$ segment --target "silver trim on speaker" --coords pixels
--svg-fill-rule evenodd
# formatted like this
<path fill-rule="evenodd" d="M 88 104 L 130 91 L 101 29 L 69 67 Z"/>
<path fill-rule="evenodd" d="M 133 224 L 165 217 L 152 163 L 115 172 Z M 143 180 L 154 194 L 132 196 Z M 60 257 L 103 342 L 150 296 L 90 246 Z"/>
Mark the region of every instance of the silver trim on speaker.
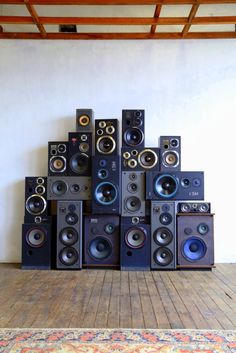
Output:
<path fill-rule="evenodd" d="M 61 153 L 65 153 L 67 149 L 66 144 L 58 144 L 57 148 L 57 152 L 60 154 Z M 61 147 L 63 147 L 63 150 L 61 150 Z"/>
<path fill-rule="evenodd" d="M 55 155 L 57 156 L 52 156 L 50 159 L 49 163 L 49 167 L 52 173 L 63 173 L 65 171 L 66 167 L 66 161 L 65 157 L 60 155 Z M 64 165 L 65 166 L 61 169 L 56 169 L 53 167 L 53 163 L 55 159 L 61 159 L 63 161 Z"/>
<path fill-rule="evenodd" d="M 137 161 L 134 159 L 130 159 L 128 162 L 128 166 L 131 168 L 135 168 L 137 165 Z"/>
<path fill-rule="evenodd" d="M 110 135 L 114 134 L 115 130 L 115 127 L 111 125 L 109 126 L 107 126 L 105 132 L 106 130 L 106 133 Z"/>
<path fill-rule="evenodd" d="M 131 154 L 127 151 L 123 153 L 123 157 L 126 159 L 129 159 L 131 155 L 129 155 Z"/>
<path fill-rule="evenodd" d="M 132 227 L 128 229 L 125 235 L 125 241 L 128 247 L 135 249 L 143 247 L 145 243 L 147 237 L 146 230 L 142 227 Z"/>
<path fill-rule="evenodd" d="M 178 167 L 179 163 L 179 153 L 173 150 L 166 150 L 168 151 L 164 151 L 162 155 L 162 164 L 166 167 L 170 168 L 170 167 L 174 168 Z M 167 157 L 171 155 L 175 157 L 174 158 L 173 160 L 169 159 L 169 162 L 167 158 Z"/>
<path fill-rule="evenodd" d="M 36 184 L 41 184 L 39 185 L 44 184 L 44 178 L 40 177 L 38 177 L 36 182 L 38 183 Z"/>
<path fill-rule="evenodd" d="M 26 240 L 28 244 L 32 247 L 36 248 L 40 247 L 45 243 L 46 239 L 46 235 L 44 230 L 40 228 L 36 228 L 34 227 L 30 229 L 29 230 L 26 235 Z M 37 238 L 36 236 L 37 234 Z"/>
<path fill-rule="evenodd" d="M 104 121 L 100 121 L 99 124 L 100 129 L 101 128 L 105 128 L 106 126 L 106 122 Z"/>
<path fill-rule="evenodd" d="M 42 185 L 40 184 L 36 186 L 35 191 L 38 195 L 43 195 L 45 192 L 45 187 Z M 42 188 L 42 192 L 37 191 L 39 190 L 37 189 Z"/>
<path fill-rule="evenodd" d="M 40 215 L 45 211 L 47 204 L 46 200 L 40 195 L 38 194 L 34 194 L 30 196 L 29 196 L 26 201 L 25 204 L 26 210 L 32 215 Z M 43 203 L 43 208 L 40 212 L 36 213 L 31 211 L 28 204 L 29 204 L 30 199 L 34 197 L 37 197 L 41 199 Z"/>
<path fill-rule="evenodd" d="M 81 135 L 81 141 L 85 142 L 86 141 L 88 140 L 88 136 L 86 134 L 82 134 L 84 135 Z"/>
<path fill-rule="evenodd" d="M 132 149 L 134 150 L 131 150 L 131 155 L 135 157 L 138 155 L 138 151 L 136 149 Z"/>
<path fill-rule="evenodd" d="M 114 151 L 116 147 L 116 143 L 113 137 L 106 135 L 102 135 L 104 136 L 99 137 L 97 141 L 96 147 L 97 149 L 100 153 L 105 155 L 110 154 Z M 99 145 L 102 139 L 105 139 L 106 138 L 112 141 L 113 146 L 111 150 L 108 152 L 106 152 L 102 151 Z"/>
<path fill-rule="evenodd" d="M 80 144 L 79 147 L 80 152 L 84 153 L 88 152 L 89 148 L 89 144 L 84 142 Z"/>
<path fill-rule="evenodd" d="M 151 149 L 145 149 L 139 153 L 138 157 L 138 161 L 141 166 L 145 169 L 151 169 L 156 165 L 158 161 L 158 157 L 156 153 Z M 143 163 L 142 158 L 145 153 L 147 153 L 147 152 L 152 154 L 152 155 L 154 158 L 154 162 L 150 165 L 149 166 Z"/>

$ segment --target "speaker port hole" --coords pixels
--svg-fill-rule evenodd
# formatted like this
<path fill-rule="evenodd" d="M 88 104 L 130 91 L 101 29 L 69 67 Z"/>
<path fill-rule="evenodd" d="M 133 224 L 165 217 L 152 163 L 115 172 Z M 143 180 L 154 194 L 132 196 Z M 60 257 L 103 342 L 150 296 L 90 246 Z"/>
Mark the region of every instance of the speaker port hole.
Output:
<path fill-rule="evenodd" d="M 124 151 L 123 156 L 125 159 L 129 159 L 130 157 L 130 153 L 129 152 L 125 152 Z"/>
<path fill-rule="evenodd" d="M 137 156 L 138 155 L 138 151 L 136 150 L 132 150 L 131 153 L 132 156 Z"/>
<path fill-rule="evenodd" d="M 127 254 L 127 256 L 132 256 L 132 252 L 130 251 L 128 251 Z"/>

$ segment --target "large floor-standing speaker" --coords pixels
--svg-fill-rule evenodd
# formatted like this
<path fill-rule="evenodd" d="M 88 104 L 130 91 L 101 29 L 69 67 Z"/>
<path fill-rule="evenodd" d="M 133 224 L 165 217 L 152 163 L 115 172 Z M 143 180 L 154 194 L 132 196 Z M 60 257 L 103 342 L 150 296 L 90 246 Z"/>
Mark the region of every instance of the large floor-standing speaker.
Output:
<path fill-rule="evenodd" d="M 48 141 L 48 175 L 52 175 L 56 176 L 63 175 L 67 175 L 67 164 L 68 146 L 68 142 L 61 141 L 61 142 L 56 141 L 54 142 L 50 141 L 49 143 Z"/>
<path fill-rule="evenodd" d="M 31 223 L 33 224 L 28 223 L 22 225 L 22 269 L 51 269 L 51 261 L 52 263 L 51 254 L 52 242 L 51 235 L 52 237 L 51 230 L 51 224 L 39 224 Z"/>
<path fill-rule="evenodd" d="M 104 156 L 111 155 L 118 155 L 119 153 L 119 120 L 117 119 L 106 119 L 108 120 L 100 119 L 96 119 L 95 122 L 95 155 L 100 155 Z"/>
<path fill-rule="evenodd" d="M 100 156 L 96 155 L 93 159 L 92 170 L 92 188 L 93 192 L 92 199 L 92 210 L 93 214 L 120 214 L 120 200 L 121 196 L 120 179 L 120 156 Z"/>
<path fill-rule="evenodd" d="M 56 267 L 59 269 L 81 269 L 82 265 L 82 205 L 82 201 L 58 201 L 57 206 L 57 252 Z"/>
<path fill-rule="evenodd" d="M 120 266 L 121 270 L 150 270 L 150 242 L 150 225 L 144 222 L 140 221 L 138 217 L 122 217 L 121 220 L 120 258 Z"/>
<path fill-rule="evenodd" d="M 176 236 L 175 213 L 175 203 L 166 201 L 152 201 L 151 204 L 151 268 L 160 270 L 161 269 L 168 269 L 168 270 L 176 268 Z"/>
<path fill-rule="evenodd" d="M 146 199 L 149 200 L 204 200 L 204 172 L 190 172 L 181 171 L 173 173 L 166 173 L 146 172 Z"/>
<path fill-rule="evenodd" d="M 25 180 L 25 217 L 27 218 L 27 222 L 31 223 L 36 222 L 40 223 L 42 219 L 49 215 L 50 206 L 47 200 L 47 177 L 26 177 Z"/>
<path fill-rule="evenodd" d="M 180 171 L 181 169 L 181 137 L 179 136 L 160 136 L 161 164 L 160 162 L 161 169 L 159 169 L 163 172 L 168 171 Z"/>
<path fill-rule="evenodd" d="M 179 268 L 211 268 L 214 264 L 214 241 L 213 218 L 213 214 L 177 214 L 177 232 L 178 254 L 178 258 L 177 263 Z"/>
<path fill-rule="evenodd" d="M 134 147 L 141 146 L 139 147 L 144 147 L 145 139 L 145 111 L 143 110 L 122 110 L 122 146 Z"/>
<path fill-rule="evenodd" d="M 88 132 L 93 133 L 94 113 L 92 109 L 87 109 L 87 108 L 85 109 L 76 109 L 76 130 L 77 132 L 81 132 L 83 133 Z"/>
<path fill-rule="evenodd" d="M 119 268 L 120 258 L 119 259 L 120 241 L 120 217 L 115 215 L 90 215 L 84 217 L 84 234 L 83 247 L 84 249 L 83 266 L 89 268 L 93 267 L 102 268 Z"/>
<path fill-rule="evenodd" d="M 146 214 L 145 186 L 145 172 L 141 171 L 135 172 L 122 172 L 122 194 L 121 192 L 122 198 L 121 202 L 122 204 L 122 216 L 145 216 Z"/>
<path fill-rule="evenodd" d="M 75 132 L 75 133 L 71 132 L 73 133 L 69 133 L 68 152 L 68 175 L 73 176 L 91 176 L 91 167 L 92 147 L 92 133 L 88 132 L 84 133 Z"/>

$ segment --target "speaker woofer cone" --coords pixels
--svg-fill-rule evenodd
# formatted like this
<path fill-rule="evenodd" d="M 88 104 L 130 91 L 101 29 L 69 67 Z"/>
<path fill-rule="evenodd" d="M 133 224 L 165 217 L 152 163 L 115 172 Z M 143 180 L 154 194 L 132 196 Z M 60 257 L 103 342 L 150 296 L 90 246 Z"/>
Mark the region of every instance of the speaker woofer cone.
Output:
<path fill-rule="evenodd" d="M 67 191 L 68 188 L 66 183 L 62 180 L 58 180 L 54 182 L 53 183 L 51 187 L 51 192 L 55 195 L 60 196 L 64 195 Z"/>
<path fill-rule="evenodd" d="M 143 247 L 146 241 L 147 235 L 146 231 L 144 228 L 140 227 L 131 227 L 133 228 L 129 228 L 125 235 L 125 242 L 128 247 L 136 249 L 139 248 Z"/>
<path fill-rule="evenodd" d="M 95 198 L 97 202 L 103 205 L 109 205 L 113 203 L 114 203 L 117 198 L 118 193 L 117 189 L 115 185 L 109 182 L 102 182 L 96 187 L 95 192 Z"/>
<path fill-rule="evenodd" d="M 80 125 L 85 127 L 85 126 L 89 125 L 90 121 L 90 117 L 88 115 L 82 114 L 84 115 L 79 116 L 78 120 Z"/>
<path fill-rule="evenodd" d="M 182 203 L 184 204 L 181 204 L 181 212 L 185 213 L 189 213 L 191 211 L 191 207 L 190 204 L 186 203 Z"/>
<path fill-rule="evenodd" d="M 170 249 L 169 249 L 165 247 L 161 247 L 154 252 L 153 257 L 154 261 L 159 265 L 164 267 L 169 265 L 173 260 L 173 254 Z"/>
<path fill-rule="evenodd" d="M 116 143 L 113 137 L 105 135 L 106 136 L 101 136 L 97 141 L 97 142 L 96 146 L 98 151 L 102 154 L 110 154 L 115 150 L 116 144 Z"/>
<path fill-rule="evenodd" d="M 156 244 L 160 246 L 166 246 L 172 242 L 173 240 L 173 235 L 171 231 L 167 228 L 163 227 L 159 228 L 154 232 L 154 233 L 153 237 Z"/>
<path fill-rule="evenodd" d="M 164 213 L 162 213 L 159 218 L 161 224 L 167 226 L 165 225 L 169 225 L 173 220 L 173 218 L 171 214 L 166 212 Z"/>
<path fill-rule="evenodd" d="M 66 266 L 71 266 L 75 264 L 78 260 L 79 255 L 75 248 L 71 247 L 66 247 L 62 249 L 59 254 L 59 258 L 62 264 L 64 264 Z"/>
<path fill-rule="evenodd" d="M 124 204 L 126 211 L 133 213 L 134 213 L 140 210 L 141 206 L 141 202 L 139 198 L 134 196 L 132 196 L 125 199 Z"/>
<path fill-rule="evenodd" d="M 205 213 L 209 212 L 209 205 L 206 203 L 202 203 L 198 205 L 197 208 L 200 213 Z"/>
<path fill-rule="evenodd" d="M 154 167 L 157 163 L 158 161 L 158 157 L 156 153 L 153 150 L 149 149 L 145 149 L 139 154 L 138 158 L 139 164 L 145 169 L 150 169 Z"/>
<path fill-rule="evenodd" d="M 28 244 L 32 247 L 39 248 L 37 247 L 42 247 L 46 240 L 46 232 L 44 229 L 38 228 L 32 228 L 27 232 L 26 236 L 26 240 Z"/>
<path fill-rule="evenodd" d="M 131 147 L 141 145 L 144 139 L 144 136 L 143 131 L 138 128 L 134 127 L 127 129 L 124 133 L 124 139 L 127 145 Z"/>
<path fill-rule="evenodd" d="M 89 244 L 88 250 L 91 257 L 96 260 L 103 260 L 107 258 L 111 255 L 112 251 L 112 246 L 109 240 L 103 237 L 97 237 L 93 239 Z"/>
<path fill-rule="evenodd" d="M 54 156 L 50 158 L 49 166 L 51 171 L 51 172 L 55 173 L 61 173 L 65 171 L 66 167 L 66 160 L 64 156 Z"/>
<path fill-rule="evenodd" d="M 162 162 L 165 167 L 171 167 L 176 168 L 179 164 L 179 154 L 175 151 L 165 151 L 162 155 Z"/>
<path fill-rule="evenodd" d="M 178 180 L 173 176 L 169 174 L 162 174 L 164 175 L 160 175 L 156 180 L 154 184 L 154 188 L 155 194 L 163 198 L 168 199 L 174 197 L 178 190 Z"/>
<path fill-rule="evenodd" d="M 30 214 L 35 216 L 40 215 L 45 211 L 47 205 L 46 201 L 42 196 L 37 194 L 34 194 L 27 198 L 25 205 L 26 205 L 26 209 Z"/>
<path fill-rule="evenodd" d="M 191 237 L 184 241 L 181 247 L 181 252 L 184 258 L 191 262 L 199 261 L 200 260 L 205 256 L 207 249 L 205 242 L 201 239 L 197 237 Z"/>
<path fill-rule="evenodd" d="M 70 162 L 70 167 L 74 173 L 78 174 L 79 175 L 83 174 L 89 170 L 89 156 L 84 153 L 77 153 L 71 157 Z"/>
<path fill-rule="evenodd" d="M 75 244 L 78 240 L 78 233 L 74 228 L 70 227 L 65 227 L 67 228 L 62 229 L 59 236 L 61 243 L 65 245 L 66 246 L 71 246 Z"/>

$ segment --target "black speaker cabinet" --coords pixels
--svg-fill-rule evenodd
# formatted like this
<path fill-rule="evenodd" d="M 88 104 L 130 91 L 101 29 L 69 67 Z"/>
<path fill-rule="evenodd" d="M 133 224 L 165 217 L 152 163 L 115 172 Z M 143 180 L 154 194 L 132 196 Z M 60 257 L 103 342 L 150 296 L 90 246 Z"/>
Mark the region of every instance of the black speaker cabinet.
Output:
<path fill-rule="evenodd" d="M 111 155 L 118 155 L 119 153 L 119 123 L 118 119 L 106 119 L 108 120 L 100 119 L 96 119 L 95 122 L 95 155 L 100 155 L 104 156 Z"/>
<path fill-rule="evenodd" d="M 93 132 L 94 114 L 92 109 L 87 109 L 87 108 L 85 109 L 76 109 L 76 130 L 77 132 L 86 133 L 88 132 L 91 133 Z"/>
<path fill-rule="evenodd" d="M 177 205 L 177 213 L 211 213 L 211 204 L 207 202 L 178 202 Z"/>
<path fill-rule="evenodd" d="M 56 265 L 57 269 L 81 269 L 82 265 L 82 205 L 82 201 L 58 201 L 57 206 L 57 254 Z"/>
<path fill-rule="evenodd" d="M 48 187 L 47 188 L 47 196 L 48 200 L 91 200 L 91 177 L 87 176 L 66 176 L 62 177 L 48 177 L 47 183 Z"/>
<path fill-rule="evenodd" d="M 177 232 L 178 254 L 178 258 L 177 262 L 179 268 L 211 268 L 214 264 L 214 239 L 213 218 L 213 214 L 202 214 L 177 214 Z"/>
<path fill-rule="evenodd" d="M 57 141 L 53 142 L 51 141 L 49 142 L 48 143 L 48 175 L 57 176 L 63 175 L 67 175 L 67 162 L 68 146 L 68 142 L 61 141 L 61 142 Z"/>
<path fill-rule="evenodd" d="M 50 206 L 47 200 L 47 177 L 26 177 L 25 180 L 25 215 L 29 223 L 34 223 L 36 217 L 41 217 L 37 220 L 47 217 L 50 213 Z"/>
<path fill-rule="evenodd" d="M 150 225 L 140 221 L 138 217 L 129 218 L 127 217 L 122 217 L 121 220 L 120 259 L 120 266 L 121 270 L 139 270 L 143 271 L 146 270 L 150 270 L 150 243 L 151 245 L 150 236 Z"/>
<path fill-rule="evenodd" d="M 122 157 L 121 167 L 122 171 L 154 171 L 159 172 L 160 170 L 160 159 L 159 154 L 160 156 L 160 150 L 159 148 L 151 147 L 145 147 L 147 148 L 139 147 L 132 148 L 128 147 L 122 147 L 121 152 L 121 159 Z"/>
<path fill-rule="evenodd" d="M 29 223 L 22 225 L 22 263 L 21 267 L 24 269 L 51 269 L 51 224 L 41 224 Z"/>
<path fill-rule="evenodd" d="M 149 200 L 204 200 L 204 172 L 188 172 L 180 171 L 182 172 L 168 173 L 164 173 L 146 172 L 146 199 Z"/>
<path fill-rule="evenodd" d="M 138 171 L 136 172 L 122 172 L 122 191 L 121 195 L 122 201 L 121 199 L 122 207 L 122 216 L 146 216 L 146 211 L 145 188 L 145 171 Z"/>
<path fill-rule="evenodd" d="M 180 171 L 181 169 L 181 137 L 179 136 L 160 136 L 161 163 L 160 164 L 161 169 L 160 169 L 162 172 L 169 171 L 169 172 L 174 171 Z"/>
<path fill-rule="evenodd" d="M 145 111 L 143 110 L 122 110 L 122 146 L 126 146 L 134 148 L 138 146 L 140 147 L 144 147 L 145 139 Z"/>
<path fill-rule="evenodd" d="M 92 169 L 92 188 L 93 192 L 92 199 L 92 210 L 93 214 L 120 214 L 120 200 L 121 196 L 120 179 L 120 156 L 96 156 L 93 158 Z"/>
<path fill-rule="evenodd" d="M 92 147 L 92 133 L 86 132 L 88 133 L 81 133 L 77 132 L 73 133 L 69 133 L 68 152 L 68 175 L 73 176 L 91 176 L 91 167 Z"/>
<path fill-rule="evenodd" d="M 168 270 L 176 268 L 176 243 L 175 206 L 175 202 L 163 201 L 152 201 L 151 204 L 151 269 L 157 269 L 159 270 L 164 269 L 168 269 Z"/>
<path fill-rule="evenodd" d="M 84 234 L 83 247 L 84 249 L 83 266 L 89 268 L 115 268 L 119 267 L 120 257 L 119 259 L 120 247 L 120 220 L 119 216 L 113 215 L 89 215 L 84 217 Z"/>

